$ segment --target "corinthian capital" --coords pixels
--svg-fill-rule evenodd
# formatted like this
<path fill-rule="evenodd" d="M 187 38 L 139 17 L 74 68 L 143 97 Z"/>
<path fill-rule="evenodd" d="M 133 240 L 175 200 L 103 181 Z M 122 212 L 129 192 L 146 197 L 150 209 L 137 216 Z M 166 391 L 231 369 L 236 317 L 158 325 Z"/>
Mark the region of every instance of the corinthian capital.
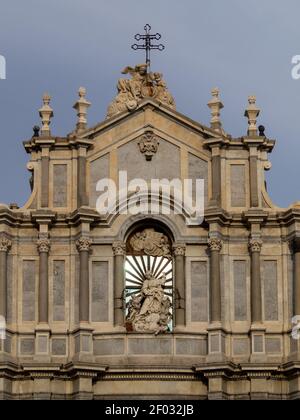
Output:
<path fill-rule="evenodd" d="M 8 252 L 12 245 L 12 242 L 10 240 L 3 236 L 1 236 L 0 239 L 0 251 L 4 252 Z"/>
<path fill-rule="evenodd" d="M 43 252 L 48 253 L 50 250 L 51 244 L 49 239 L 45 238 L 42 238 L 38 240 L 37 243 L 38 252 L 41 253 Z"/>
<path fill-rule="evenodd" d="M 92 244 L 92 241 L 88 238 L 84 237 L 80 237 L 76 242 L 76 245 L 79 252 L 85 251 L 89 251 Z"/>
<path fill-rule="evenodd" d="M 212 237 L 208 239 L 208 246 L 211 252 L 212 251 L 216 251 L 220 252 L 222 248 L 223 242 L 221 239 L 213 237 Z"/>
<path fill-rule="evenodd" d="M 173 245 L 173 250 L 174 256 L 184 256 L 186 251 L 186 247 L 185 244 L 178 243 Z"/>
<path fill-rule="evenodd" d="M 252 238 L 249 242 L 249 248 L 250 252 L 260 252 L 262 247 L 262 241 L 260 239 L 256 239 Z"/>
<path fill-rule="evenodd" d="M 119 255 L 124 256 L 126 253 L 126 246 L 124 242 L 120 241 L 117 241 L 112 244 L 112 248 L 113 250 L 114 256 L 118 256 Z"/>

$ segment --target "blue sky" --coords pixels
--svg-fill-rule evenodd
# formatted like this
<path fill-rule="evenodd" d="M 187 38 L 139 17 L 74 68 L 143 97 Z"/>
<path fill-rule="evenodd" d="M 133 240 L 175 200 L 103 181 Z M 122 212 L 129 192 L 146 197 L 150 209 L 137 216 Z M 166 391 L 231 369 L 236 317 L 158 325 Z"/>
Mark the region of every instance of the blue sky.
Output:
<path fill-rule="evenodd" d="M 93 125 L 104 119 L 107 106 L 115 94 L 116 83 L 123 67 L 145 61 L 143 53 L 130 50 L 134 34 L 142 31 L 146 23 L 151 24 L 153 32 L 161 32 L 166 49 L 163 53 L 153 52 L 151 69 L 162 72 L 175 99 L 178 111 L 209 126 L 209 110 L 206 105 L 210 97 L 211 87 L 220 87 L 224 107 L 222 117 L 224 129 L 235 137 L 246 134 L 247 122 L 243 115 L 248 95 L 255 94 L 261 111 L 258 122 L 266 126 L 266 135 L 278 141 L 270 159 L 273 166 L 267 177 L 269 194 L 276 205 L 287 206 L 300 199 L 298 181 L 300 173 L 300 81 L 291 78 L 292 57 L 300 53 L 300 31 L 299 26 L 300 4 L 298 0 L 225 0 L 146 0 L 50 0 L 0 0 L 0 54 L 5 56 L 7 65 L 7 80 L 0 80 L 0 202 L 24 204 L 29 195 L 29 174 L 25 167 L 29 157 L 23 148 L 22 141 L 32 136 L 32 125 L 40 123 L 38 112 L 44 91 L 51 93 L 55 116 L 51 126 L 53 134 L 62 136 L 73 130 L 76 120 L 73 108 L 79 86 L 85 86 L 92 105 L 89 111 L 89 124 Z"/>

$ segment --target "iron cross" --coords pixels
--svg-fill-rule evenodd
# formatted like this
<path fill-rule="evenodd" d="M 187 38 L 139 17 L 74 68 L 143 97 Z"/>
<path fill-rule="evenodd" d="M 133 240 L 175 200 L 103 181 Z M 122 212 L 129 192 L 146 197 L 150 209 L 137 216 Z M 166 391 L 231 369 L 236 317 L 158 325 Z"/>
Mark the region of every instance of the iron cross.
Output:
<path fill-rule="evenodd" d="M 154 40 L 160 40 L 162 35 L 158 33 L 154 34 L 150 34 L 151 26 L 148 24 L 144 25 L 145 34 L 136 34 L 134 37 L 136 41 L 144 41 L 144 43 L 142 44 L 134 44 L 130 47 L 134 50 L 137 50 L 142 49 L 146 51 L 146 63 L 148 68 L 150 68 L 150 51 L 156 49 L 160 51 L 163 51 L 165 47 L 163 44 L 152 44 L 153 39 Z"/>

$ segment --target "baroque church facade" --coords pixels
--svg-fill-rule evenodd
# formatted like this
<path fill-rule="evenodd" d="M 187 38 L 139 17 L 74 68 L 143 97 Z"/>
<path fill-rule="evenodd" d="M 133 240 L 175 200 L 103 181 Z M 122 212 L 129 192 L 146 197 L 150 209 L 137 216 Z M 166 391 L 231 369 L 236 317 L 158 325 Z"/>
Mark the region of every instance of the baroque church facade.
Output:
<path fill-rule="evenodd" d="M 211 126 L 207 127 L 177 112 L 175 102 L 160 73 L 149 73 L 145 64 L 124 69 L 125 76 L 118 81 L 116 97 L 109 106 L 106 119 L 92 128 L 87 126 L 87 112 L 90 104 L 82 87 L 74 107 L 78 116 L 76 129 L 64 138 L 51 135 L 50 122 L 53 115 L 49 95 L 44 95 L 40 112 L 42 128 L 35 127 L 34 136 L 23 143 L 29 159 L 32 193 L 24 207 L 0 205 L 0 314 L 2 322 L 0 345 L 0 399 L 125 399 L 129 398 L 178 399 L 295 399 L 300 397 L 300 350 L 297 330 L 293 335 L 292 317 L 300 314 L 300 203 L 284 209 L 273 204 L 267 192 L 264 172 L 271 167 L 268 157 L 276 142 L 266 137 L 262 127 L 257 127 L 258 110 L 254 96 L 249 97 L 245 115 L 248 121 L 248 134 L 235 139 L 222 129 L 220 114 L 223 105 L 215 88 L 208 104 L 211 111 Z M 204 217 L 201 223 L 187 223 L 187 211 L 165 213 L 162 190 L 145 194 L 120 195 L 113 210 L 104 214 L 97 211 L 99 180 L 111 179 L 120 193 L 119 171 L 125 172 L 129 182 L 137 178 L 149 182 L 154 178 L 170 180 L 204 179 Z M 134 202 L 136 208 L 151 199 L 157 203 L 159 211 L 124 211 Z M 173 210 L 177 205 L 173 196 Z"/>

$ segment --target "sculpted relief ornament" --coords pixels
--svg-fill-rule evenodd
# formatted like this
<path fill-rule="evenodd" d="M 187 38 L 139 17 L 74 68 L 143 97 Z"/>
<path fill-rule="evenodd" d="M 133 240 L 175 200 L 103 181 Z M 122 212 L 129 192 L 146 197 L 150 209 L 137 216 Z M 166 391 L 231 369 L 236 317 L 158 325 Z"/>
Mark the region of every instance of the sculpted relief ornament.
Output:
<path fill-rule="evenodd" d="M 174 109 L 176 108 L 174 99 L 168 90 L 165 82 L 161 73 L 155 72 L 147 72 L 147 64 L 140 64 L 133 67 L 126 67 L 122 72 L 122 74 L 129 74 L 132 79 L 126 79 L 122 78 L 118 80 L 117 88 L 118 92 L 117 96 L 111 103 L 108 108 L 107 115 L 107 119 L 119 113 L 126 111 L 131 111 L 137 108 L 138 104 L 145 98 L 150 97 Z"/>
<path fill-rule="evenodd" d="M 156 231 L 152 228 L 149 228 L 137 233 L 130 239 L 130 245 L 135 253 L 143 253 L 155 257 L 165 257 L 171 259 L 171 255 L 169 242 L 167 236 L 161 233 Z"/>
<path fill-rule="evenodd" d="M 168 331 L 168 325 L 172 318 L 171 311 L 171 301 L 169 297 L 165 295 L 163 287 L 166 281 L 166 275 L 163 273 L 160 278 L 155 277 L 152 272 L 148 270 L 145 274 L 145 279 L 139 293 L 132 296 L 131 300 L 127 303 L 128 313 L 126 319 L 126 327 L 128 331 L 147 332 L 154 332 L 156 335 L 162 332 Z"/>
<path fill-rule="evenodd" d="M 159 144 L 159 140 L 157 138 L 151 130 L 147 130 L 141 138 L 138 143 L 140 150 L 140 151 L 145 157 L 147 161 L 151 161 L 154 154 L 156 154 L 158 149 Z"/>

